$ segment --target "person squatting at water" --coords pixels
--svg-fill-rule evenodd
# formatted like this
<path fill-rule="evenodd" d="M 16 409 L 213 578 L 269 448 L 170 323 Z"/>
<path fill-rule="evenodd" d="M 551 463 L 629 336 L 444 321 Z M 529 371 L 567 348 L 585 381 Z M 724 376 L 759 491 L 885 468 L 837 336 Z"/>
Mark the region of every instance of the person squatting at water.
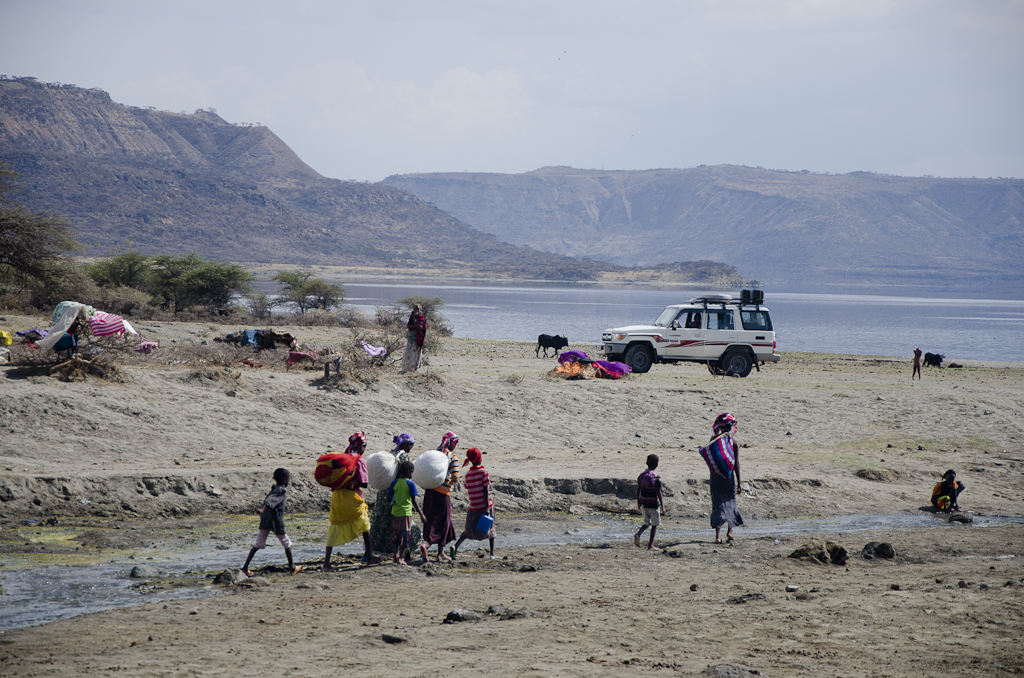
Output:
<path fill-rule="evenodd" d="M 660 478 L 655 472 L 659 462 L 659 457 L 653 453 L 647 456 L 647 469 L 638 477 L 637 504 L 640 509 L 644 521 L 638 532 L 634 536 L 634 545 L 639 548 L 641 535 L 650 527 L 651 531 L 647 550 L 661 550 L 654 546 L 655 535 L 660 522 L 660 516 L 666 516 L 662 494 L 662 484 Z"/>
<path fill-rule="evenodd" d="M 956 480 L 956 474 L 954 470 L 950 469 L 944 473 L 940 482 L 933 487 L 931 499 L 932 506 L 941 511 L 947 511 L 958 512 L 962 511 L 958 503 L 958 495 L 964 491 L 965 487 L 964 483 Z"/>
<path fill-rule="evenodd" d="M 364 558 L 367 564 L 382 563 L 382 558 L 374 555 L 371 547 L 370 536 L 370 524 L 367 507 L 361 489 L 367 487 L 368 477 L 366 463 L 363 456 L 367 442 L 366 434 L 361 430 L 349 436 L 349 445 L 344 452 L 358 456 L 355 472 L 351 480 L 344 486 L 333 491 L 330 504 L 330 524 L 322 569 L 326 572 L 332 571 L 331 560 L 333 547 L 342 545 L 362 536 L 364 544 Z"/>
<path fill-rule="evenodd" d="M 288 470 L 283 468 L 278 468 L 273 472 L 274 484 L 258 511 L 261 515 L 256 544 L 251 549 L 241 571 L 248 577 L 253 576 L 249 566 L 257 551 L 265 548 L 268 536 L 272 530 L 284 548 L 290 570 L 290 574 L 294 575 L 303 570 L 306 566 L 294 564 L 291 548 L 292 543 L 286 532 L 284 524 L 284 514 L 286 498 L 286 489 L 290 482 L 290 474 Z"/>
<path fill-rule="evenodd" d="M 489 539 L 490 558 L 494 559 L 494 541 L 496 536 L 493 519 L 494 515 L 493 501 L 490 494 L 490 479 L 488 473 L 482 464 L 482 453 L 477 447 L 467 449 L 466 458 L 463 466 L 471 462 L 472 466 L 467 473 L 464 481 L 466 490 L 469 496 L 470 504 L 467 511 L 467 517 L 464 531 L 455 544 L 451 547 L 450 556 L 453 560 L 457 557 L 457 551 L 465 539 L 479 540 Z M 480 529 L 480 519 L 486 515 L 491 518 L 485 532 Z"/>

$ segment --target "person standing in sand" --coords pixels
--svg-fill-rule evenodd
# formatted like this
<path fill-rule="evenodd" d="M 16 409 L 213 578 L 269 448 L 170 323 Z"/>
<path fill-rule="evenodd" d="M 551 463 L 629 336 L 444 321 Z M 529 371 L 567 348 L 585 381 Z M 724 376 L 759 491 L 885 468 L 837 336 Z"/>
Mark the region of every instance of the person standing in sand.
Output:
<path fill-rule="evenodd" d="M 427 327 L 427 322 L 418 305 L 413 305 L 407 324 L 407 343 L 402 360 L 402 372 L 416 371 L 420 365 Z"/>
<path fill-rule="evenodd" d="M 384 491 L 378 491 L 371 516 L 371 525 L 370 540 L 374 547 L 381 551 L 389 549 L 392 542 L 391 519 L 391 507 Z M 401 433 L 393 437 L 394 449 L 390 451 L 396 457 L 396 462 L 411 461 L 410 456 L 412 449 L 415 444 L 415 440 L 411 433 Z"/>
<path fill-rule="evenodd" d="M 434 489 L 425 489 L 423 497 L 423 510 L 425 517 L 423 527 L 423 539 L 428 548 L 437 543 L 437 562 L 449 560 L 443 553 L 444 546 L 456 540 L 456 534 L 452 519 L 451 491 L 458 486 L 459 476 L 458 460 L 454 452 L 459 442 L 458 436 L 451 430 L 443 435 L 441 443 L 437 449 L 445 454 L 449 460 L 447 475 L 442 485 Z"/>
<path fill-rule="evenodd" d="M 913 365 L 912 380 L 914 379 L 915 374 L 920 381 L 921 379 L 921 362 L 922 352 L 920 348 L 915 348 L 913 353 L 914 353 Z"/>
<path fill-rule="evenodd" d="M 412 550 L 411 534 L 412 520 L 412 510 L 416 511 L 420 518 L 421 522 L 425 522 L 424 516 L 416 500 L 418 493 L 417 488 L 411 479 L 415 467 L 411 461 L 406 460 L 399 463 L 397 469 L 397 476 L 388 491 L 390 501 L 394 547 L 393 559 L 396 564 L 407 565 L 404 555 Z M 428 561 L 426 545 L 421 543 L 419 547 L 423 563 Z"/>
<path fill-rule="evenodd" d="M 349 445 L 344 452 L 358 456 L 355 473 L 350 481 L 344 486 L 333 491 L 330 504 L 330 525 L 322 571 L 327 572 L 332 571 L 331 560 L 333 547 L 345 544 L 361 536 L 364 543 L 364 560 L 368 565 L 382 562 L 382 558 L 373 555 L 370 539 L 370 524 L 367 507 L 362 494 L 362 488 L 367 487 L 368 477 L 366 462 L 362 455 L 365 450 L 367 441 L 365 432 L 359 431 L 349 436 Z"/>
<path fill-rule="evenodd" d="M 639 548 L 641 535 L 650 527 L 651 531 L 647 550 L 661 550 L 654 546 L 655 535 L 660 522 L 660 516 L 666 516 L 662 494 L 662 484 L 659 476 L 654 472 L 659 463 L 659 457 L 653 453 L 647 456 L 647 469 L 638 477 L 637 504 L 640 510 L 644 521 L 638 532 L 634 536 L 634 545 Z"/>
<path fill-rule="evenodd" d="M 711 527 L 715 529 L 715 543 L 722 543 L 720 532 L 723 525 L 728 525 L 726 538 L 729 543 L 734 542 L 733 528 L 744 524 L 736 504 L 736 495 L 741 486 L 740 475 L 740 462 L 738 454 L 738 446 L 732 436 L 736 429 L 736 420 L 730 413 L 723 413 L 717 417 L 713 425 L 712 443 L 716 438 L 724 437 L 724 444 L 731 448 L 734 460 L 732 472 L 725 476 L 711 471 L 710 478 L 710 485 L 712 504 L 712 510 L 710 519 Z"/>
<path fill-rule="evenodd" d="M 277 468 L 273 475 L 275 482 L 258 511 L 261 515 L 257 540 L 255 544 L 251 549 L 241 571 L 248 577 L 253 576 L 249 568 L 250 563 L 257 552 L 266 547 L 267 538 L 272 530 L 284 548 L 290 570 L 290 574 L 294 575 L 303 570 L 305 566 L 294 564 L 291 548 L 292 543 L 285 530 L 284 523 L 284 514 L 286 498 L 286 489 L 290 482 L 290 473 L 287 469 Z"/>
<path fill-rule="evenodd" d="M 485 532 L 478 529 L 480 518 L 484 515 L 494 516 L 493 501 L 489 491 L 490 481 L 488 473 L 482 464 L 482 452 L 476 447 L 467 450 L 466 460 L 463 464 L 471 463 L 473 467 L 466 473 L 465 484 L 470 502 L 464 531 L 457 541 L 451 548 L 450 555 L 453 560 L 457 557 L 457 551 L 465 539 L 480 540 L 489 539 L 490 557 L 494 559 L 494 541 L 496 535 L 492 519 L 489 529 Z"/>

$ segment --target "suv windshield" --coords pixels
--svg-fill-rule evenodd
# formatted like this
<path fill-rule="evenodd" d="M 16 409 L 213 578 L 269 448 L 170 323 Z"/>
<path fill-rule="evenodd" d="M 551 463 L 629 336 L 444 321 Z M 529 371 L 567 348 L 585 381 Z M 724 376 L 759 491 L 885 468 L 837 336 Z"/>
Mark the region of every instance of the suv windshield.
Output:
<path fill-rule="evenodd" d="M 679 309 L 675 307 L 669 307 L 664 310 L 654 322 L 654 326 L 664 327 L 668 327 L 675 318 L 677 313 L 679 312 Z"/>

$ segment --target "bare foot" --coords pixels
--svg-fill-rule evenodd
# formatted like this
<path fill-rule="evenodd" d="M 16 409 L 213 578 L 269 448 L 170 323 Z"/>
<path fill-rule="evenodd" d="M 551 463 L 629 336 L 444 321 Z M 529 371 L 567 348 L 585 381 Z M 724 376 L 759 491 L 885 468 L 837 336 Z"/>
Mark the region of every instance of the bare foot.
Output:
<path fill-rule="evenodd" d="M 633 540 L 635 547 L 640 548 L 640 540 L 639 542 L 640 537 L 639 533 L 638 533 L 634 535 L 634 539 Z"/>
<path fill-rule="evenodd" d="M 395 563 L 399 565 L 406 565 L 408 564 L 406 560 L 402 559 L 395 559 Z"/>
<path fill-rule="evenodd" d="M 648 550 L 653 551 L 658 551 L 662 550 L 658 547 L 651 545 L 652 546 L 648 546 Z"/>
<path fill-rule="evenodd" d="M 436 558 L 436 562 L 447 562 L 452 561 L 450 557 L 443 554 L 438 554 L 438 557 Z"/>
<path fill-rule="evenodd" d="M 252 571 L 248 569 L 243 569 L 240 571 L 247 577 L 252 577 L 253 575 Z"/>
<path fill-rule="evenodd" d="M 320 568 L 322 572 L 333 572 L 334 568 L 328 565 L 324 565 Z"/>
<path fill-rule="evenodd" d="M 294 575 L 306 569 L 306 565 L 295 565 L 292 569 L 291 575 Z"/>
<path fill-rule="evenodd" d="M 384 559 L 380 556 L 374 555 L 366 559 L 366 565 L 373 565 L 382 563 Z"/>

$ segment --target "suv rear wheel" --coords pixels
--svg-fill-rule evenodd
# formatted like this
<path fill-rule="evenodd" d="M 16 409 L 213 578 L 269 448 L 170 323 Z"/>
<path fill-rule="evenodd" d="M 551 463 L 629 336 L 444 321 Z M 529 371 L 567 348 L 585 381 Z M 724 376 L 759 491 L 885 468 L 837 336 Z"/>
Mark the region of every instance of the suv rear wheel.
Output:
<path fill-rule="evenodd" d="M 720 363 L 722 371 L 729 376 L 733 376 L 744 377 L 748 376 L 752 368 L 753 362 L 752 357 L 746 351 L 738 350 L 733 350 L 726 353 L 721 359 Z"/>
<path fill-rule="evenodd" d="M 631 346 L 625 353 L 625 362 L 631 369 L 633 373 L 645 373 L 649 371 L 653 363 L 653 353 L 650 347 L 642 344 Z"/>

